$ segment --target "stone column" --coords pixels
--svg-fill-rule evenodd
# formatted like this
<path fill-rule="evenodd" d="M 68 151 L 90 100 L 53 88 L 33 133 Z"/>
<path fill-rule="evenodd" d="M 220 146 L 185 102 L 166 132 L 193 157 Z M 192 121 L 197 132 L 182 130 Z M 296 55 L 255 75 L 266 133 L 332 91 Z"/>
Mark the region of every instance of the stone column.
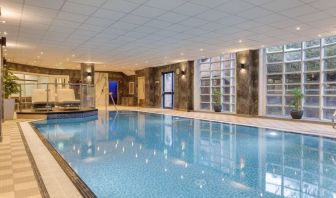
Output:
<path fill-rule="evenodd" d="M 259 50 L 247 50 L 245 51 L 237 52 L 236 57 L 237 62 L 236 77 L 237 75 L 236 84 L 237 93 L 236 104 L 236 114 L 254 115 L 258 115 L 258 95 L 259 85 L 258 81 L 259 69 Z"/>
<path fill-rule="evenodd" d="M 81 82 L 87 84 L 94 84 L 94 72 L 95 74 L 94 64 L 92 63 L 81 63 Z"/>
<path fill-rule="evenodd" d="M 153 107 L 155 104 L 155 73 L 154 68 L 146 68 L 144 69 L 145 87 L 145 107 Z"/>

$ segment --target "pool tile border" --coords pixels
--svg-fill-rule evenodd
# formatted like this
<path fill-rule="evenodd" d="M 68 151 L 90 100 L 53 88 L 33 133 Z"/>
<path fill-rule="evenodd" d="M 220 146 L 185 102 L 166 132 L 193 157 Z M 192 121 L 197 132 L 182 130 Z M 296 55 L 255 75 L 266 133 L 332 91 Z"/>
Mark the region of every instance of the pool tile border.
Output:
<path fill-rule="evenodd" d="M 39 138 L 57 162 L 64 172 L 68 177 L 80 193 L 84 198 L 95 198 L 97 197 L 94 193 L 78 175 L 72 168 L 63 158 L 49 142 L 39 131 L 32 123 L 33 122 L 28 122 L 28 123 Z"/>
<path fill-rule="evenodd" d="M 37 166 L 33 156 L 31 152 L 28 144 L 26 139 L 24 135 L 21 127 L 19 123 L 20 122 L 15 123 L 17 124 L 20 134 L 21 138 L 23 143 L 29 160 L 36 180 L 37 181 L 40 193 L 43 198 L 48 198 L 50 197 L 43 180 Z"/>

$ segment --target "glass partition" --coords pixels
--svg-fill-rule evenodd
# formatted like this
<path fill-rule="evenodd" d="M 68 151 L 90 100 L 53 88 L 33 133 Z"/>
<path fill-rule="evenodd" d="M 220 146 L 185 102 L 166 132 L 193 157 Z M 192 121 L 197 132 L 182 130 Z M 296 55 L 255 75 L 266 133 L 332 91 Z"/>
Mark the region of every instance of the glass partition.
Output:
<path fill-rule="evenodd" d="M 69 83 L 59 82 L 51 83 L 42 83 L 32 80 L 32 81 L 21 83 L 23 82 L 18 81 L 21 90 L 19 94 L 11 95 L 10 97 L 15 99 L 17 112 L 42 111 L 74 110 L 89 109 L 95 108 L 95 88 L 93 84 Z"/>

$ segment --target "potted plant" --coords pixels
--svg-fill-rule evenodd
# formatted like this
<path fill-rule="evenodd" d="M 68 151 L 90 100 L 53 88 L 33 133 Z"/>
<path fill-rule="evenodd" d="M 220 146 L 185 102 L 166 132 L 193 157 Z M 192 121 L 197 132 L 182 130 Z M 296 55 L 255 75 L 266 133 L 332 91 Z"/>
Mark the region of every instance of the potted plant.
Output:
<path fill-rule="evenodd" d="M 303 95 L 301 89 L 297 88 L 295 88 L 292 92 L 293 95 L 292 108 L 290 112 L 292 118 L 295 119 L 301 119 L 303 115 L 302 104 L 301 106 Z"/>
<path fill-rule="evenodd" d="M 19 88 L 19 84 L 15 81 L 18 80 L 18 77 L 16 76 L 11 72 L 6 69 L 4 69 L 3 72 L 3 82 L 4 100 L 4 115 L 3 115 L 5 120 L 9 120 L 13 119 L 14 115 L 15 107 L 15 99 L 11 98 L 9 98 L 10 95 L 15 94 L 20 92 Z"/>
<path fill-rule="evenodd" d="M 221 93 L 219 89 L 215 89 L 213 93 L 213 108 L 215 112 L 221 112 L 222 107 L 221 104 Z"/>

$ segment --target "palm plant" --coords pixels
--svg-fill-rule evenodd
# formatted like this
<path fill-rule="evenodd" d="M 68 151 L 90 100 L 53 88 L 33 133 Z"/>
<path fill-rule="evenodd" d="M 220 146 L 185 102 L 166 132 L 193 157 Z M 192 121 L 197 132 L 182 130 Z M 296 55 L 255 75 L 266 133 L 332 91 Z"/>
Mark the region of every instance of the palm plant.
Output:
<path fill-rule="evenodd" d="M 296 88 L 292 90 L 293 97 L 292 106 L 294 111 L 300 111 L 302 108 L 302 99 L 304 95 L 303 94 L 301 89 L 300 88 Z"/>
<path fill-rule="evenodd" d="M 15 94 L 20 92 L 19 85 L 16 81 L 16 80 L 20 79 L 16 76 L 10 71 L 6 69 L 4 69 L 3 72 L 3 84 L 4 96 L 7 100 L 10 95 Z"/>
<path fill-rule="evenodd" d="M 221 101 L 221 93 L 219 89 L 215 89 L 213 93 L 213 103 L 216 105 L 220 105 Z"/>

